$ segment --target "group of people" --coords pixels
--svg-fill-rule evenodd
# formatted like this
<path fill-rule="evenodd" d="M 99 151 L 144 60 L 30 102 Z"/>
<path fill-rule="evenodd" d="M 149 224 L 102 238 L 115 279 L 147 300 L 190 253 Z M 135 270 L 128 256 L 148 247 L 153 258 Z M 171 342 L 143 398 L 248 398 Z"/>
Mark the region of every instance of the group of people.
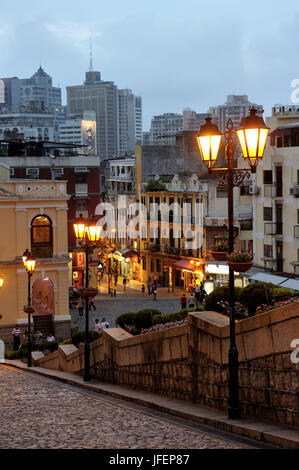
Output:
<path fill-rule="evenodd" d="M 149 275 L 147 282 L 147 289 L 148 295 L 153 295 L 154 299 L 155 301 L 157 297 L 157 290 L 159 286 L 158 283 L 157 279 L 151 279 Z M 143 283 L 141 288 L 143 295 L 145 292 L 145 286 Z"/>
<path fill-rule="evenodd" d="M 202 284 L 200 286 L 196 285 L 192 292 L 190 294 L 188 298 L 187 297 L 184 293 L 180 299 L 181 307 L 183 310 L 188 308 L 186 307 L 192 308 L 196 307 L 197 308 L 201 305 L 202 305 L 207 295 L 207 294 Z"/>
<path fill-rule="evenodd" d="M 13 340 L 13 351 L 17 351 L 28 344 L 29 333 L 27 329 L 23 335 L 18 325 L 16 325 L 12 332 Z M 30 338 L 32 346 L 33 345 L 39 346 L 44 340 L 47 341 L 51 342 L 55 341 L 55 337 L 54 337 L 53 333 L 51 333 L 46 337 L 45 338 L 42 332 L 38 330 L 35 332 L 31 330 Z"/>
<path fill-rule="evenodd" d="M 84 302 L 81 297 L 80 297 L 77 302 L 77 306 L 79 313 L 79 317 L 83 317 L 83 314 Z M 94 302 L 94 297 L 90 297 L 89 302 L 89 309 L 90 311 L 92 307 L 93 308 L 95 312 L 96 309 L 96 306 Z"/>
<path fill-rule="evenodd" d="M 101 322 L 100 323 L 98 319 L 95 319 L 94 330 L 98 332 L 98 333 L 103 330 L 109 328 L 109 321 L 106 320 L 105 317 L 103 317 Z"/>

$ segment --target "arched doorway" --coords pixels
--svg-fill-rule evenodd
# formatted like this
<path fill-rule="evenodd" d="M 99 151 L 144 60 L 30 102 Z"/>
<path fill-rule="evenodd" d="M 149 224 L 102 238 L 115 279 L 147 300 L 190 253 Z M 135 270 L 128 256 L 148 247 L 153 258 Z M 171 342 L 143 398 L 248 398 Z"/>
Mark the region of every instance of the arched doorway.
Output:
<path fill-rule="evenodd" d="M 47 277 L 44 278 L 40 277 L 34 281 L 32 288 L 32 305 L 35 310 L 33 316 L 48 315 L 54 315 L 54 285 L 51 279 Z"/>

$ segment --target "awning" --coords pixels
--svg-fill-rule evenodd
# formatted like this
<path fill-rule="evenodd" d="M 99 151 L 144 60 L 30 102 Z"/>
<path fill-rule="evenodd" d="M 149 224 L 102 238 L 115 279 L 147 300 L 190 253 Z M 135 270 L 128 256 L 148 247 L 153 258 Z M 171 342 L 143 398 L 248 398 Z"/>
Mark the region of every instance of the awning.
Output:
<path fill-rule="evenodd" d="M 250 277 L 250 281 L 263 282 L 267 283 L 271 283 L 278 286 L 279 285 L 286 281 L 286 278 L 281 276 L 277 276 L 269 274 L 263 273 L 259 273 Z"/>
<path fill-rule="evenodd" d="M 118 250 L 121 255 L 126 258 L 127 257 L 138 256 L 138 253 L 135 251 L 127 248 L 125 249 Z"/>
<path fill-rule="evenodd" d="M 175 263 L 174 263 L 173 267 L 177 269 L 186 270 L 194 273 L 193 266 L 189 260 L 184 259 L 179 261 Z"/>
<path fill-rule="evenodd" d="M 281 284 L 280 283 L 280 287 L 287 288 L 294 290 L 299 291 L 299 280 L 291 279 L 289 279 L 287 280 Z"/>

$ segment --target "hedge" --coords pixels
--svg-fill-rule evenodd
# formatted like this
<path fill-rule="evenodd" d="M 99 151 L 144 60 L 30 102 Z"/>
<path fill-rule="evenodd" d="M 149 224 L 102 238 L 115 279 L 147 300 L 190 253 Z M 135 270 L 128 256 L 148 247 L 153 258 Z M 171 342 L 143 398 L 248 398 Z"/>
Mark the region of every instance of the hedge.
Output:
<path fill-rule="evenodd" d="M 120 327 L 125 329 L 129 326 L 133 326 L 136 330 L 136 332 L 140 332 L 144 328 L 148 328 L 152 326 L 153 322 L 153 317 L 157 315 L 161 315 L 161 311 L 154 309 L 145 309 L 137 312 L 131 312 L 120 315 L 117 319 L 116 322 Z"/>
<path fill-rule="evenodd" d="M 207 311 L 215 311 L 221 313 L 222 313 L 222 309 L 220 305 L 219 306 L 219 302 L 224 301 L 229 301 L 229 287 L 217 287 L 219 288 L 215 288 L 213 292 L 207 296 L 207 297 L 204 304 L 204 309 Z M 236 287 L 235 288 L 235 302 L 241 302 L 240 297 L 243 290 L 242 288 Z"/>
<path fill-rule="evenodd" d="M 72 337 L 72 343 L 77 347 L 78 347 L 80 343 L 84 343 L 86 338 L 86 332 L 84 331 L 77 331 Z M 101 334 L 94 330 L 90 330 L 89 333 L 89 342 L 91 342 L 97 339 L 101 336 Z"/>

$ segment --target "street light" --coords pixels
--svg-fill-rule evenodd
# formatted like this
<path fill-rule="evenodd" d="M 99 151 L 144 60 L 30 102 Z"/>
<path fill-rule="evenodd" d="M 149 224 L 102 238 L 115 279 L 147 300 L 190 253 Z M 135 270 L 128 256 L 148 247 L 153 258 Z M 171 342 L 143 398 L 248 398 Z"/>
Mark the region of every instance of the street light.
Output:
<path fill-rule="evenodd" d="M 0 277 L 0 288 L 2 288 L 4 283 L 4 279 L 1 275 Z"/>
<path fill-rule="evenodd" d="M 85 254 L 86 265 L 85 282 L 85 288 L 88 289 L 89 285 L 89 253 L 93 252 L 92 247 L 96 246 L 100 239 L 101 227 L 97 225 L 96 219 L 94 218 L 88 222 L 83 218 L 81 213 L 80 216 L 73 225 L 75 233 L 76 238 L 81 246 L 84 248 Z M 84 297 L 85 297 L 85 333 L 84 356 L 85 368 L 83 378 L 84 381 L 91 381 L 90 368 L 90 356 L 89 333 L 89 299 L 87 291 Z"/>
<path fill-rule="evenodd" d="M 234 168 L 233 163 L 235 150 L 234 141 L 234 135 L 237 134 L 245 160 L 249 163 L 251 173 L 255 173 L 258 163 L 263 157 L 264 151 L 269 130 L 261 116 L 257 116 L 257 109 L 250 109 L 250 113 L 248 117 L 243 118 L 239 128 L 235 131 L 233 127 L 233 121 L 229 119 L 226 126 L 225 145 L 225 154 L 227 161 L 227 168 L 214 168 L 216 162 L 218 157 L 222 135 L 217 126 L 211 122 L 211 117 L 206 118 L 206 122 L 201 128 L 197 136 L 197 140 L 202 159 L 208 167 L 209 172 L 215 172 L 219 181 L 219 185 L 227 188 L 228 192 L 228 208 L 229 254 L 234 251 L 233 203 L 233 188 L 242 185 L 245 179 L 250 179 L 250 172 L 246 169 Z M 229 399 L 228 414 L 230 419 L 238 419 L 241 415 L 241 410 L 239 402 L 238 369 L 238 351 L 236 346 L 235 325 L 235 302 L 234 271 L 230 266 L 229 273 L 230 328 L 230 345 L 228 354 L 229 366 Z"/>
<path fill-rule="evenodd" d="M 27 248 L 22 257 L 24 266 L 26 270 L 28 277 L 28 293 L 27 306 L 24 306 L 24 312 L 28 314 L 28 367 L 31 367 L 32 363 L 31 358 L 31 349 L 32 351 L 31 342 L 31 315 L 34 311 L 34 309 L 31 305 L 31 278 L 35 269 L 36 260 L 31 254 Z"/>

